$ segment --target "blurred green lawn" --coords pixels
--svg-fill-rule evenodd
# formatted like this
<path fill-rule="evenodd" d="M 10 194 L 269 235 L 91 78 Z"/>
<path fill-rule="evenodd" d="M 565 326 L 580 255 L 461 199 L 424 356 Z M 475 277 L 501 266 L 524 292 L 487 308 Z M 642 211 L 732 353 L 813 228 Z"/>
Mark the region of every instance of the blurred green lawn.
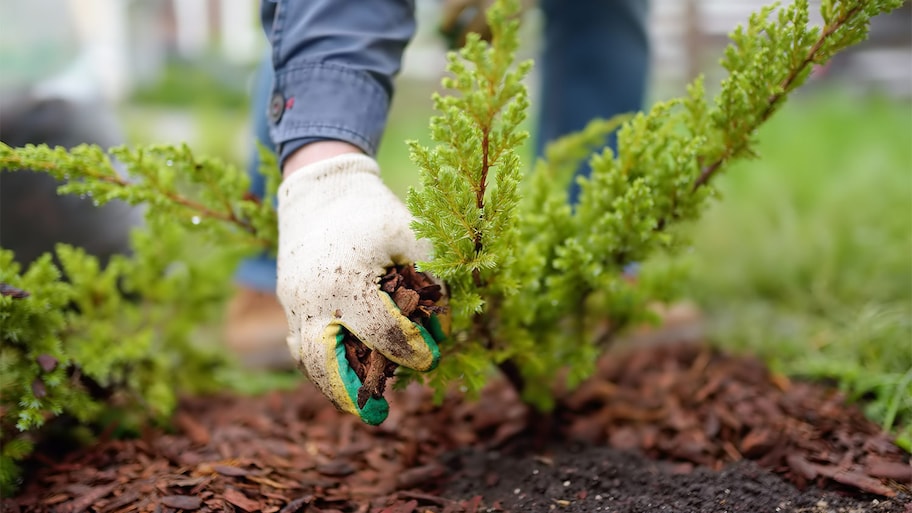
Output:
<path fill-rule="evenodd" d="M 378 158 L 384 180 L 395 193 L 404 199 L 409 187 L 417 187 L 419 180 L 418 169 L 411 163 L 406 140 L 418 140 L 425 144 L 430 144 L 428 125 L 430 117 L 435 114 L 432 105 L 431 95 L 437 89 L 435 83 L 399 80 L 395 94 L 386 131 L 378 153 Z"/>

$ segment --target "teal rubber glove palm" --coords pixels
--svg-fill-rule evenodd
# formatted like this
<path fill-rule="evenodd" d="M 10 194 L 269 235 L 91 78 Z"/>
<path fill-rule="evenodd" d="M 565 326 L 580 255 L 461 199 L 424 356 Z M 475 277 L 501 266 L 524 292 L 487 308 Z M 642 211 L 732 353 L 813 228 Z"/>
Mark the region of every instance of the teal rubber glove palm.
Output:
<path fill-rule="evenodd" d="M 364 155 L 343 155 L 306 166 L 294 172 L 282 184 L 278 193 L 279 236 L 277 292 L 289 322 L 288 345 L 294 359 L 311 380 L 340 410 L 355 414 L 368 424 L 377 425 L 388 416 L 389 406 L 385 399 L 370 398 L 362 409 L 357 406 L 357 393 L 362 383 L 348 363 L 342 342 L 345 329 L 367 345 L 398 365 L 425 372 L 435 367 L 439 358 L 437 340 L 425 329 L 402 315 L 390 297 L 379 289 L 379 279 L 391 265 L 408 264 L 428 258 L 428 245 L 417 240 L 410 228 L 411 215 L 402 203 L 380 180 L 378 163 Z"/>

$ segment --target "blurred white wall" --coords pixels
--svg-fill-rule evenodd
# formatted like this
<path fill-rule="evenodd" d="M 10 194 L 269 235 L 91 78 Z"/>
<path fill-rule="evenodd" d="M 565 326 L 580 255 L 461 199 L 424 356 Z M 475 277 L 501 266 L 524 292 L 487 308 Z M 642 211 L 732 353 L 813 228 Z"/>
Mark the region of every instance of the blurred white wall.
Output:
<path fill-rule="evenodd" d="M 78 56 L 78 36 L 64 0 L 31 0 L 29 1 L 0 1 L 0 85 L 5 89 L 21 88 L 59 72 Z"/>
<path fill-rule="evenodd" d="M 114 102 L 124 99 L 136 85 L 155 81 L 170 56 L 191 60 L 216 57 L 234 65 L 254 64 L 266 42 L 258 21 L 258 2 L 249 0 L 0 0 L 0 89 L 20 88 L 37 85 L 42 93 L 75 96 L 95 95 Z M 653 0 L 649 31 L 653 47 L 653 84 L 668 84 L 676 90 L 700 71 L 718 72 L 718 60 L 726 42 L 726 34 L 769 0 Z M 831 68 L 858 84 L 902 96 L 912 96 L 912 20 L 908 1 L 902 13 L 874 20 L 874 40 L 837 60 Z M 404 57 L 403 76 L 436 81 L 444 67 L 444 47 L 436 32 L 442 0 L 418 0 L 419 33 Z M 530 11 L 523 29 L 523 57 L 534 57 L 538 47 L 538 33 L 542 21 L 537 10 Z"/>
<path fill-rule="evenodd" d="M 172 0 L 171 4 L 174 12 L 175 36 L 176 48 L 179 56 L 189 59 L 201 57 L 208 49 L 210 36 L 209 32 L 209 2 L 194 0 L 190 1 Z"/>
<path fill-rule="evenodd" d="M 692 80 L 701 72 L 708 72 L 711 79 L 720 73 L 718 62 L 728 41 L 727 36 L 737 25 L 746 23 L 752 13 L 773 2 L 769 0 L 652 0 L 650 27 L 653 56 L 653 82 L 657 84 L 678 84 Z M 820 72 L 818 76 L 838 75 L 844 84 L 862 90 L 875 90 L 899 97 L 912 97 L 912 4 L 907 0 L 902 8 L 888 15 L 875 17 L 871 24 L 871 36 L 869 40 L 836 57 L 829 68 Z M 823 25 L 823 20 L 819 13 L 820 0 L 810 0 L 810 20 L 812 24 Z M 792 0 L 783 0 L 780 5 L 790 5 Z"/>
<path fill-rule="evenodd" d="M 229 61 L 241 64 L 253 62 L 260 57 L 264 36 L 259 24 L 257 3 L 249 0 L 220 0 L 219 23 L 220 42 L 222 53 Z"/>
<path fill-rule="evenodd" d="M 258 3 L 250 0 L 213 0 L 203 1 L 171 0 L 175 26 L 177 51 L 181 57 L 189 59 L 196 58 L 216 49 L 229 61 L 242 64 L 251 62 L 258 58 L 262 39 L 258 16 Z"/>
<path fill-rule="evenodd" d="M 131 85 L 129 69 L 130 47 L 128 37 L 127 8 L 129 3 L 119 0 L 69 0 L 66 5 L 77 36 L 77 44 L 81 51 L 79 59 L 84 62 L 85 71 L 97 82 L 97 90 L 102 97 L 109 101 L 118 101 L 126 97 Z M 64 83 L 75 82 L 57 79 L 64 88 Z M 46 83 L 44 87 L 54 87 L 54 85 Z"/>
<path fill-rule="evenodd" d="M 258 3 L 248 0 L 0 0 L 0 90 L 31 90 L 39 95 L 84 99 L 91 97 L 111 102 L 122 101 L 137 84 L 156 80 L 169 54 L 190 60 L 214 55 L 234 64 L 249 64 L 256 61 L 264 43 L 257 15 Z"/>

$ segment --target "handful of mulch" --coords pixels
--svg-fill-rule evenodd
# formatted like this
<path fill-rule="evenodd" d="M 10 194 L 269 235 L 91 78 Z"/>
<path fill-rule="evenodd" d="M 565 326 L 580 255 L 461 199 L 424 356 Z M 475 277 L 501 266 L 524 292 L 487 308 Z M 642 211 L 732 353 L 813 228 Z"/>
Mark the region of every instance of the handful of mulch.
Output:
<path fill-rule="evenodd" d="M 443 313 L 446 308 L 435 304 L 444 296 L 440 285 L 435 284 L 426 274 L 417 271 L 410 265 L 388 267 L 388 273 L 380 279 L 380 289 L 389 294 L 403 315 L 412 321 L 423 325 L 435 313 Z M 384 393 L 387 379 L 393 376 L 398 365 L 388 359 L 380 353 L 372 350 L 355 337 L 346 331 L 343 341 L 348 362 L 363 384 L 358 392 L 357 401 L 359 408 L 363 408 L 370 397 L 381 399 Z"/>

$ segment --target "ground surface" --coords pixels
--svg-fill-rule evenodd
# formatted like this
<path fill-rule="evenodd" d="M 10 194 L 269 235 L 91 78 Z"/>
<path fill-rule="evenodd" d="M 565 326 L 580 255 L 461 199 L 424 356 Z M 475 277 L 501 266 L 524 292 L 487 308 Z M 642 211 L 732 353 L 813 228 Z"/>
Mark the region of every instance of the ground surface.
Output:
<path fill-rule="evenodd" d="M 572 394 L 563 394 L 561 406 L 551 418 L 531 417 L 509 388 L 496 383 L 475 403 L 454 396 L 434 408 L 426 391 L 416 387 L 391 396 L 391 417 L 378 429 L 362 425 L 350 416 L 338 414 L 310 386 L 257 398 L 217 397 L 186 399 L 176 416 L 176 432 L 149 431 L 137 440 L 108 440 L 80 452 L 41 455 L 19 497 L 3 501 L 3 511 L 208 511 L 424 513 L 493 511 L 646 512 L 776 512 L 912 512 L 912 469 L 907 455 L 833 390 L 771 376 L 763 365 L 752 359 L 729 357 L 695 345 L 674 345 L 639 349 L 604 359 L 595 377 Z"/>

